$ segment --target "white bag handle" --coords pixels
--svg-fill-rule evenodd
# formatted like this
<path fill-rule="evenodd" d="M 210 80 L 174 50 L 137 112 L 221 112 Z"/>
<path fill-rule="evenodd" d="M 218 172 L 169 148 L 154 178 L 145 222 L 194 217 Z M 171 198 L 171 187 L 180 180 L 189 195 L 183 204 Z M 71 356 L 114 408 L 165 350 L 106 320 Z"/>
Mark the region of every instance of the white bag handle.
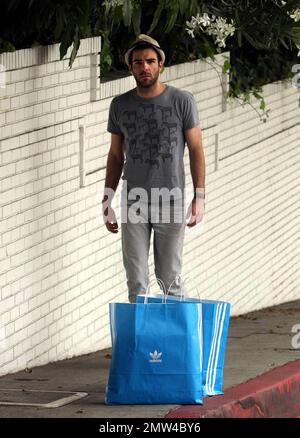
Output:
<path fill-rule="evenodd" d="M 186 296 L 186 292 L 185 285 L 186 282 L 189 277 L 187 277 L 184 280 L 181 274 L 178 274 L 172 282 L 167 291 L 164 282 L 160 279 L 156 277 L 156 280 L 163 292 L 162 303 L 166 304 L 168 296 L 169 296 L 171 288 L 174 283 L 175 282 L 180 281 L 179 285 L 181 286 L 180 290 L 181 292 L 179 296 L 180 296 L 180 301 L 184 301 Z M 150 294 L 150 286 L 152 282 L 153 281 L 150 281 L 147 286 L 144 299 L 144 303 L 148 303 L 148 297 Z M 199 300 L 201 300 L 200 293 L 198 288 L 195 282 L 194 278 L 191 278 L 194 288 L 196 289 Z"/>
<path fill-rule="evenodd" d="M 163 291 L 164 296 L 166 296 L 166 289 L 163 281 L 160 279 L 156 277 L 156 280 L 159 285 Z M 148 295 L 150 295 L 150 286 L 152 282 L 150 281 L 147 286 L 144 301 L 144 303 L 148 303 Z"/>
<path fill-rule="evenodd" d="M 183 281 L 181 283 L 178 284 L 183 286 L 181 288 L 180 301 L 184 301 L 186 296 L 186 292 L 185 285 L 186 281 L 190 278 L 188 277 L 187 276 L 185 280 L 183 279 L 181 274 L 177 275 L 170 285 L 166 294 L 165 302 L 170 292 L 170 290 L 174 282 L 176 282 L 179 280 Z M 195 282 L 194 278 L 191 278 L 193 285 L 196 290 L 199 300 L 201 300 L 200 293 L 198 287 L 195 283 Z"/>
<path fill-rule="evenodd" d="M 180 301 L 183 301 L 185 296 L 185 292 L 184 288 L 185 280 L 183 280 L 181 274 L 177 275 L 170 285 L 167 291 L 166 296 L 166 301 L 169 294 L 171 288 L 175 281 L 180 287 L 182 284 L 182 288 L 180 288 L 181 293 L 180 296 Z M 182 279 L 182 283 L 181 282 L 179 283 L 177 283 L 178 280 L 181 281 Z"/>

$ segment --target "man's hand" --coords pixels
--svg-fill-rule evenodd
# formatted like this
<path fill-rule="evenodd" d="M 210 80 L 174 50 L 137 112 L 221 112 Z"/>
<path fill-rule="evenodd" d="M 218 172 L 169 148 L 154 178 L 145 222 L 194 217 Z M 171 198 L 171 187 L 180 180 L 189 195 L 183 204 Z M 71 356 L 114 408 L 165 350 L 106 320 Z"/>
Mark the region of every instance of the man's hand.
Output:
<path fill-rule="evenodd" d="M 105 183 L 103 195 L 102 206 L 102 210 L 103 220 L 105 224 L 108 231 L 114 233 L 118 233 L 118 225 L 114 211 L 111 206 L 112 201 L 114 197 L 122 172 L 124 160 L 123 141 L 123 135 L 113 134 L 111 136 L 111 145 L 108 156 L 107 161 Z"/>
<path fill-rule="evenodd" d="M 102 201 L 102 210 L 103 220 L 105 224 L 108 231 L 112 233 L 118 233 L 118 224 L 117 222 L 115 213 L 109 202 L 110 201 Z"/>
<path fill-rule="evenodd" d="M 205 200 L 201 198 L 195 197 L 190 204 L 187 211 L 186 218 L 189 222 L 187 224 L 188 227 L 193 227 L 200 223 L 203 219 L 204 215 L 205 204 Z"/>

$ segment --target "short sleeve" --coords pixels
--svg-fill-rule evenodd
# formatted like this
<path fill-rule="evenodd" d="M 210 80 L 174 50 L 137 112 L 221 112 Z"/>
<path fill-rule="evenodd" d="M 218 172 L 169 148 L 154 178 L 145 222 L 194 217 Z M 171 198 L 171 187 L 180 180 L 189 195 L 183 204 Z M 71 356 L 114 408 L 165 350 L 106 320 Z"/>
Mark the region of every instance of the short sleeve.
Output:
<path fill-rule="evenodd" d="M 182 112 L 183 130 L 191 129 L 192 128 L 198 125 L 200 122 L 197 104 L 194 97 L 191 93 L 187 92 L 185 93 L 185 97 L 183 100 Z"/>
<path fill-rule="evenodd" d="M 114 98 L 111 102 L 109 110 L 109 116 L 108 120 L 107 131 L 114 134 L 122 135 L 122 132 L 119 125 L 118 121 L 118 117 L 117 113 L 118 105 L 115 99 Z"/>

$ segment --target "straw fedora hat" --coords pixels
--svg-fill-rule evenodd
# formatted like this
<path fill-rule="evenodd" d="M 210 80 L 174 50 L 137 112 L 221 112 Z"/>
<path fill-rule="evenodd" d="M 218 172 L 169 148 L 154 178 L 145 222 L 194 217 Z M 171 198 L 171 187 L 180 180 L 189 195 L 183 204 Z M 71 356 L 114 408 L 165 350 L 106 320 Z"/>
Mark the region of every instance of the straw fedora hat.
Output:
<path fill-rule="evenodd" d="M 124 56 L 126 64 L 129 66 L 129 58 L 132 51 L 136 48 L 143 43 L 146 43 L 152 46 L 160 55 L 163 62 L 165 61 L 165 55 L 159 44 L 156 40 L 145 34 L 140 34 L 137 38 L 131 45 L 125 53 Z"/>

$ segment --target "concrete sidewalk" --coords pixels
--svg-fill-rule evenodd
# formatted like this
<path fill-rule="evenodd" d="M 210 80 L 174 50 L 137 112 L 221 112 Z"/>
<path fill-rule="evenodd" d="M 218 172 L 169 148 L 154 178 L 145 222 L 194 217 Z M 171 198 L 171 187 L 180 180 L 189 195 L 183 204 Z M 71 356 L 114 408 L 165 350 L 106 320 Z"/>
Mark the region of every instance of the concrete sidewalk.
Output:
<path fill-rule="evenodd" d="M 188 406 L 182 407 L 171 405 L 106 406 L 104 402 L 105 388 L 107 380 L 110 361 L 109 350 L 99 352 L 55 363 L 10 375 L 0 377 L 0 401 L 47 403 L 70 396 L 67 392 L 88 393 L 85 396 L 60 407 L 50 408 L 31 406 L 0 405 L 0 418 L 161 418 L 165 417 L 180 418 L 198 418 L 202 416 L 232 416 L 235 411 L 238 416 L 251 416 L 254 412 L 247 410 L 250 406 L 233 399 L 241 397 L 255 401 L 255 397 L 270 390 L 270 379 L 275 386 L 280 386 L 279 391 L 282 400 L 288 400 L 286 392 L 291 388 L 291 378 L 295 389 L 300 381 L 300 366 L 297 361 L 275 371 L 276 379 L 271 371 L 269 379 L 256 377 L 296 359 L 300 359 L 300 349 L 292 348 L 292 327 L 300 322 L 300 300 L 231 318 L 228 337 L 224 371 L 224 395 L 204 398 L 204 406 Z M 290 398 L 294 406 L 291 416 L 300 415 L 300 399 Z M 239 410 L 228 412 L 229 400 L 231 404 L 239 405 Z M 267 405 L 266 411 L 256 416 L 273 416 Z M 233 387 L 255 377 L 251 384 Z M 283 413 L 277 412 L 275 416 L 290 416 L 285 408 Z M 217 409 L 226 402 L 226 409 Z M 285 380 L 286 385 L 280 385 L 280 379 Z"/>

